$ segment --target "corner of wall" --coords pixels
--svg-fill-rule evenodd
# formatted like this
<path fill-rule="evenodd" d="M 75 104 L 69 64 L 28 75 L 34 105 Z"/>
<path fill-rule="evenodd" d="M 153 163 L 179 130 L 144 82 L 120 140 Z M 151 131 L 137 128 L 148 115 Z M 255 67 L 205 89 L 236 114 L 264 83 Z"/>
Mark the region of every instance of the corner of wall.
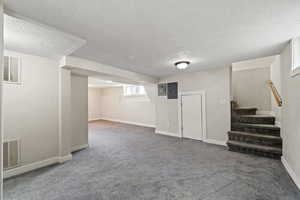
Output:
<path fill-rule="evenodd" d="M 283 155 L 281 159 L 283 165 L 289 174 L 291 178 L 294 182 L 300 191 L 300 177 L 297 176 L 295 172 L 291 167 L 288 162 L 284 157 Z"/>

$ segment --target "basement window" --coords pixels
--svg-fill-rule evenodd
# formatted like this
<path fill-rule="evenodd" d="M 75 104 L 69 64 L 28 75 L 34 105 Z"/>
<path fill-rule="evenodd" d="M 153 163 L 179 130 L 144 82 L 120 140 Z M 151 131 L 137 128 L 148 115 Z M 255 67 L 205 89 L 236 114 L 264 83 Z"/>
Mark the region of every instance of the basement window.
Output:
<path fill-rule="evenodd" d="M 20 82 L 20 77 L 21 65 L 20 58 L 16 57 L 6 56 L 4 56 L 4 60 L 3 79 L 4 83 L 10 83 L 19 84 Z"/>
<path fill-rule="evenodd" d="M 291 49 L 292 59 L 292 63 L 291 76 L 295 76 L 299 74 L 300 74 L 300 37 L 296 38 L 291 41 Z"/>
<path fill-rule="evenodd" d="M 124 85 L 123 88 L 123 92 L 124 96 L 142 96 L 146 95 L 145 89 L 144 86 L 134 85 Z"/>

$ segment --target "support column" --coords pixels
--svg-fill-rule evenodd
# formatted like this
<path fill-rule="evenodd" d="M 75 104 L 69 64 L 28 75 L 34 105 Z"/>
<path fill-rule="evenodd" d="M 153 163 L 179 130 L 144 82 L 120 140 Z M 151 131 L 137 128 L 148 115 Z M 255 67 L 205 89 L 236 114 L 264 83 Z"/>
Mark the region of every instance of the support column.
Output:
<path fill-rule="evenodd" d="M 60 68 L 59 73 L 59 153 L 60 161 L 61 163 L 72 159 L 71 150 L 71 139 L 72 141 L 71 134 L 71 71 L 68 69 Z"/>

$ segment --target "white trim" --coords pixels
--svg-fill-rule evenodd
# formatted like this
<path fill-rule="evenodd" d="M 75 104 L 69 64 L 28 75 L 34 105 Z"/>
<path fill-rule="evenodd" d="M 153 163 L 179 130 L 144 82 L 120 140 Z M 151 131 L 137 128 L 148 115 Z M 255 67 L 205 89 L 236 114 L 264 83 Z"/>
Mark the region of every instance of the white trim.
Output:
<path fill-rule="evenodd" d="M 203 140 L 203 142 L 211 144 L 219 145 L 223 146 L 227 146 L 226 141 L 222 141 L 213 139 L 207 139 Z"/>
<path fill-rule="evenodd" d="M 4 179 L 19 175 L 41 168 L 52 165 L 58 163 L 62 163 L 72 159 L 72 155 L 71 154 L 63 157 L 53 157 L 45 160 L 39 161 L 22 166 L 12 169 L 4 171 L 3 170 L 4 174 L 3 175 Z"/>
<path fill-rule="evenodd" d="M 177 133 L 166 132 L 164 131 L 155 130 L 156 135 L 157 134 L 169 136 L 174 137 L 181 138 L 181 136 Z"/>
<path fill-rule="evenodd" d="M 65 156 L 59 157 L 58 156 L 59 163 L 63 163 L 67 161 L 72 160 L 72 154 L 70 154 Z"/>
<path fill-rule="evenodd" d="M 79 145 L 73 146 L 71 150 L 72 150 L 72 152 L 78 151 L 89 147 L 89 144 L 82 144 L 84 145 Z"/>
<path fill-rule="evenodd" d="M 121 120 L 117 119 L 103 117 L 103 118 L 100 119 L 103 120 L 109 121 L 122 123 L 134 125 L 139 126 L 154 128 L 156 127 L 155 125 L 151 125 L 147 124 L 134 122 Z"/>
<path fill-rule="evenodd" d="M 88 119 L 88 122 L 98 121 L 102 119 L 103 118 L 91 118 L 93 119 Z"/>
<path fill-rule="evenodd" d="M 291 168 L 286 159 L 282 156 L 281 159 L 283 165 L 294 182 L 300 191 L 300 179 L 296 174 L 292 168 Z"/>
<path fill-rule="evenodd" d="M 203 141 L 207 139 L 206 128 L 206 92 L 203 90 L 199 91 L 197 91 L 183 92 L 179 93 L 178 98 L 178 118 L 179 130 L 179 134 L 181 138 L 183 137 L 182 128 L 182 107 L 181 109 L 182 101 L 182 96 L 187 95 L 193 95 L 200 94 L 201 96 L 202 102 L 201 100 L 202 106 L 202 139 Z"/>

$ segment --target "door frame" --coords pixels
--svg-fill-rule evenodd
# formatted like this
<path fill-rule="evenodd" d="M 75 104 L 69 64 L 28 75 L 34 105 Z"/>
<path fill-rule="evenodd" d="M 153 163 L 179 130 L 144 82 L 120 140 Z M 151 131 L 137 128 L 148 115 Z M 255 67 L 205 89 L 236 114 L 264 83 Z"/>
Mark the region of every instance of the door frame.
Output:
<path fill-rule="evenodd" d="M 202 90 L 198 91 L 194 91 L 184 92 L 180 92 L 178 95 L 179 98 L 178 103 L 178 115 L 179 133 L 179 137 L 182 138 L 183 138 L 182 126 L 183 122 L 182 113 L 182 96 L 193 95 L 201 95 L 201 99 L 202 115 L 202 141 L 204 141 L 207 139 L 206 130 L 206 94 L 205 90 Z"/>

